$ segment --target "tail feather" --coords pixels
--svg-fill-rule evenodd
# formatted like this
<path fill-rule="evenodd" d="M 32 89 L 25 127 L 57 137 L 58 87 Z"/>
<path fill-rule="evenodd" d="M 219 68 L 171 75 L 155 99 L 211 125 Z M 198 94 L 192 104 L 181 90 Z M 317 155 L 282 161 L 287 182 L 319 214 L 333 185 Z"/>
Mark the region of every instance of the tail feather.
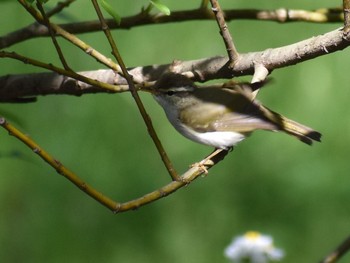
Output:
<path fill-rule="evenodd" d="M 287 118 L 283 117 L 282 128 L 282 130 L 291 135 L 296 137 L 297 138 L 301 141 L 309 145 L 312 145 L 313 141 L 317 141 L 320 142 L 322 134 L 310 128 Z"/>
<path fill-rule="evenodd" d="M 314 141 L 316 141 L 320 142 L 322 134 L 318 132 L 311 128 L 289 119 L 261 105 L 260 104 L 260 109 L 264 116 L 266 118 L 272 123 L 275 125 L 278 130 L 281 130 L 295 137 L 301 141 L 309 145 L 312 145 Z"/>

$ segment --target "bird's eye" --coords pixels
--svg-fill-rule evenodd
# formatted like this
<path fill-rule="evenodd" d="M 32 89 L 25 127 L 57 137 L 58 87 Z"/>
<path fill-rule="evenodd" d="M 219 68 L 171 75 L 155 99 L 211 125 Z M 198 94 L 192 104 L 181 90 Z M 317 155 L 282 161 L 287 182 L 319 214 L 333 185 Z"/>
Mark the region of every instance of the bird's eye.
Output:
<path fill-rule="evenodd" d="M 165 93 L 169 96 L 175 95 L 174 94 L 175 92 L 171 90 L 170 90 Z"/>

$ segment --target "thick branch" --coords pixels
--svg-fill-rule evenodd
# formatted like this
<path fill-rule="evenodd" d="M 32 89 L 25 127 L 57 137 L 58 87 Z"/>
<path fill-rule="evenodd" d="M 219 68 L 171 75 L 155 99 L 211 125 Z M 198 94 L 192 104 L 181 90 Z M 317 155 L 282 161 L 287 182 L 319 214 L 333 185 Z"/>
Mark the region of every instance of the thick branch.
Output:
<path fill-rule="evenodd" d="M 197 60 L 181 62 L 177 61 L 172 64 L 144 66 L 129 69 L 129 72 L 137 83 L 149 82 L 157 79 L 175 63 L 180 72 L 190 72 L 194 80 L 202 82 L 214 79 L 225 78 L 231 78 L 237 76 L 250 75 L 254 73 L 254 68 L 257 63 L 263 65 L 267 70 L 271 71 L 275 69 L 290 66 L 320 56 L 344 49 L 350 45 L 350 41 L 344 37 L 342 30 L 338 29 L 328 33 L 286 46 L 273 49 L 268 49 L 264 51 L 241 54 L 239 59 L 233 68 L 229 68 L 227 62 L 227 57 L 214 57 Z M 4 102 L 11 101 L 15 98 L 30 96 L 46 95 L 51 94 L 67 94 L 79 96 L 88 93 L 109 92 L 73 79 L 54 73 L 40 73 L 38 74 L 10 75 L 0 77 L 0 101 Z M 118 85 L 120 89 L 115 92 L 120 92 L 128 90 L 127 84 L 124 78 L 116 74 L 111 70 L 96 70 L 98 71 L 82 72 L 81 74 L 90 78 L 94 79 L 114 85 Z"/>

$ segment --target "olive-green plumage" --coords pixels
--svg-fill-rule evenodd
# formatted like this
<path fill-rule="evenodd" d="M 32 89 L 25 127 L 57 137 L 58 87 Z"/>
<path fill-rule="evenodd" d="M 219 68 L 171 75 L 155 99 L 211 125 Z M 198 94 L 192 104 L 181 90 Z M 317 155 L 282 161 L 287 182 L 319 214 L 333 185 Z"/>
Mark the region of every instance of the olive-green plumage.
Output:
<path fill-rule="evenodd" d="M 156 83 L 154 93 L 157 100 L 163 107 L 169 120 L 177 130 L 185 136 L 192 140 L 219 148 L 228 148 L 235 145 L 255 130 L 260 129 L 264 130 L 283 131 L 298 138 L 302 141 L 311 145 L 313 141 L 320 141 L 321 135 L 320 133 L 310 128 L 288 119 L 281 115 L 261 105 L 255 98 L 255 94 L 254 90 L 259 89 L 264 83 L 251 84 L 245 83 L 231 83 L 227 84 L 223 87 L 219 86 L 197 87 L 193 82 L 184 76 L 172 73 L 169 73 L 165 75 Z"/>

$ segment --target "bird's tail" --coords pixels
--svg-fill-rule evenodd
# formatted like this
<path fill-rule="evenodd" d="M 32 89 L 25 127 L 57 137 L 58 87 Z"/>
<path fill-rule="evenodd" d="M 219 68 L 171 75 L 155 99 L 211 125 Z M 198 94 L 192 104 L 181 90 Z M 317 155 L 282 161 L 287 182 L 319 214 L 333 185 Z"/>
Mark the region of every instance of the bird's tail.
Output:
<path fill-rule="evenodd" d="M 278 129 L 283 131 L 295 137 L 301 141 L 311 146 L 313 142 L 316 141 L 320 142 L 322 134 L 318 132 L 311 128 L 294 121 L 287 118 L 275 112 L 270 110 L 264 106 L 260 106 L 260 108 L 264 113 L 265 117 L 266 117 L 278 127 Z"/>
<path fill-rule="evenodd" d="M 312 145 L 313 141 L 317 141 L 320 142 L 321 140 L 321 133 L 318 132 L 309 127 L 303 125 L 287 118 L 283 116 L 282 121 L 282 130 L 291 135 L 297 138 L 301 141 L 309 145 Z"/>

